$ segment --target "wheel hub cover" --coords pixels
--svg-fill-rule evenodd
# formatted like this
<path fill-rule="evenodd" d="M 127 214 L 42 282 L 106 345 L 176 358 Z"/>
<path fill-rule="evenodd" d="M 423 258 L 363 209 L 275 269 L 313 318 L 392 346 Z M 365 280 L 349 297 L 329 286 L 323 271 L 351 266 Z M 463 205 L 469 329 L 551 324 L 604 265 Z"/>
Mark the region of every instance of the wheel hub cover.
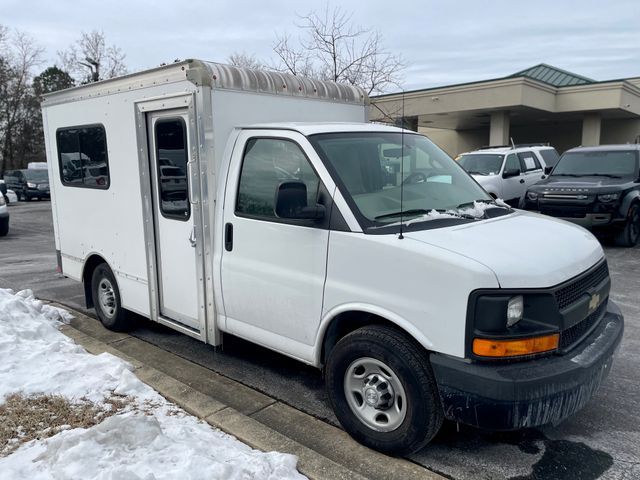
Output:
<path fill-rule="evenodd" d="M 395 397 L 393 389 L 389 383 L 384 378 L 377 374 L 372 374 L 365 379 L 362 393 L 366 403 L 371 406 L 379 410 L 384 410 L 389 408 L 393 404 Z"/>

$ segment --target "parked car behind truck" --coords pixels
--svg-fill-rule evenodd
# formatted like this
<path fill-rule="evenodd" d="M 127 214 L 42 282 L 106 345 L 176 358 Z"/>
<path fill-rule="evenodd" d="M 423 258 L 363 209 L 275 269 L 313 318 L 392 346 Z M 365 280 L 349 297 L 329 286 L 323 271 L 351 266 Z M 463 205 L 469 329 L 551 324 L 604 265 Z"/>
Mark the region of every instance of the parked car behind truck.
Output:
<path fill-rule="evenodd" d="M 367 123 L 368 99 L 360 88 L 191 60 L 145 72 L 46 95 L 43 110 L 50 170 L 56 247 L 64 274 L 84 283 L 86 300 L 107 328 L 127 329 L 130 310 L 215 346 L 223 342 L 222 332 L 238 336 L 324 370 L 330 401 L 344 429 L 364 444 L 388 453 L 405 454 L 421 448 L 436 434 L 444 418 L 482 427 L 508 430 L 557 422 L 580 409 L 593 395 L 609 369 L 623 330 L 623 316 L 609 297 L 610 279 L 600 243 L 577 226 L 498 205 L 464 170 L 424 136 L 395 128 Z M 81 145 L 78 160 L 104 163 L 108 173 L 104 182 L 87 185 L 66 177 L 65 156 Z M 556 245 L 542 258 L 522 253 L 534 250 L 551 235 Z M 167 177 L 166 165 L 176 170 Z"/>
<path fill-rule="evenodd" d="M 15 192 L 18 198 L 23 200 L 30 201 L 36 198 L 40 200 L 50 197 L 48 170 L 39 168 L 35 169 L 28 169 L 10 170 L 6 171 L 4 177 L 7 187 Z"/>
<path fill-rule="evenodd" d="M 632 247 L 640 243 L 640 145 L 631 145 L 627 144 L 591 147 L 578 147 L 565 152 L 549 177 L 529 188 L 522 200 L 521 207 L 563 219 L 596 231 L 613 233 L 619 246 Z"/>
<path fill-rule="evenodd" d="M 527 188 L 544 178 L 558 160 L 558 155 L 555 149 L 551 146 L 539 144 L 527 144 L 498 147 L 488 147 L 471 152 L 461 154 L 457 160 L 473 177 L 481 186 L 495 198 L 500 198 L 512 206 L 518 206 L 519 201 Z"/>

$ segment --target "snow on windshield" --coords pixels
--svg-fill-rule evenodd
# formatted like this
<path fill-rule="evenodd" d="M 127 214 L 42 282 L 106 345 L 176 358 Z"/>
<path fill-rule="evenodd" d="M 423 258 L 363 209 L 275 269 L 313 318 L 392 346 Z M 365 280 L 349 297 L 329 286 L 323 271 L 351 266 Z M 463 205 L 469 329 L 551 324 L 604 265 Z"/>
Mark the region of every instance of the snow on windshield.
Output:
<path fill-rule="evenodd" d="M 20 443 L 25 427 L 17 425 L 15 435 L 6 446 L 0 445 L 0 478 L 37 480 L 67 478 L 124 479 L 230 478 L 273 479 L 305 479 L 296 469 L 296 456 L 274 452 L 260 452 L 217 430 L 173 405 L 136 377 L 131 365 L 108 353 L 92 356 L 57 329 L 72 318 L 68 312 L 43 304 L 28 290 L 15 293 L 7 289 L 0 290 L 0 405 L 17 392 L 29 396 L 48 394 L 62 396 L 72 402 L 90 401 L 109 409 L 107 400 L 115 395 L 130 401 L 126 409 L 88 428 L 59 427 L 50 438 L 30 440 L 11 452 Z"/>
<path fill-rule="evenodd" d="M 402 224 L 407 226 L 416 223 L 438 219 L 465 218 L 472 217 L 476 219 L 480 219 L 484 218 L 486 210 L 492 208 L 503 208 L 510 209 L 511 207 L 501 199 L 497 198 L 492 202 L 480 202 L 474 201 L 472 206 L 455 209 L 450 209 L 443 211 L 432 210 L 427 213 L 402 222 L 396 222 L 386 226 L 396 226 Z"/>

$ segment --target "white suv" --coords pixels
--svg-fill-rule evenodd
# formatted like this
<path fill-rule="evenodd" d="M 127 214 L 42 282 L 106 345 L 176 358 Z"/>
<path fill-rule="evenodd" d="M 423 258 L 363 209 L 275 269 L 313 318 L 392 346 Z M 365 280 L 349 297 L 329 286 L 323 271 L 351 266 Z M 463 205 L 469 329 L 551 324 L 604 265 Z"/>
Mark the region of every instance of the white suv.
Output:
<path fill-rule="evenodd" d="M 495 198 L 500 198 L 512 206 L 517 206 L 520 198 L 530 186 L 545 178 L 545 176 L 557 162 L 559 157 L 557 151 L 552 147 L 548 146 L 527 144 L 501 147 L 490 147 L 461 154 L 457 159 L 461 166 L 489 193 Z"/>

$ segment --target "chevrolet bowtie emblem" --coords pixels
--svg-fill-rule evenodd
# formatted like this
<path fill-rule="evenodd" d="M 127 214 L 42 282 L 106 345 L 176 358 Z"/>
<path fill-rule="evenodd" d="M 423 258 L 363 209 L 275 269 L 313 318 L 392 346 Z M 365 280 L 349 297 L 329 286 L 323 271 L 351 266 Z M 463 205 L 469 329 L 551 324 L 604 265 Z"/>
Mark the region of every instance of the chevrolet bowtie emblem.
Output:
<path fill-rule="evenodd" d="M 592 313 L 598 306 L 600 302 L 600 295 L 596 293 L 592 295 L 588 305 L 589 311 L 589 313 Z"/>

